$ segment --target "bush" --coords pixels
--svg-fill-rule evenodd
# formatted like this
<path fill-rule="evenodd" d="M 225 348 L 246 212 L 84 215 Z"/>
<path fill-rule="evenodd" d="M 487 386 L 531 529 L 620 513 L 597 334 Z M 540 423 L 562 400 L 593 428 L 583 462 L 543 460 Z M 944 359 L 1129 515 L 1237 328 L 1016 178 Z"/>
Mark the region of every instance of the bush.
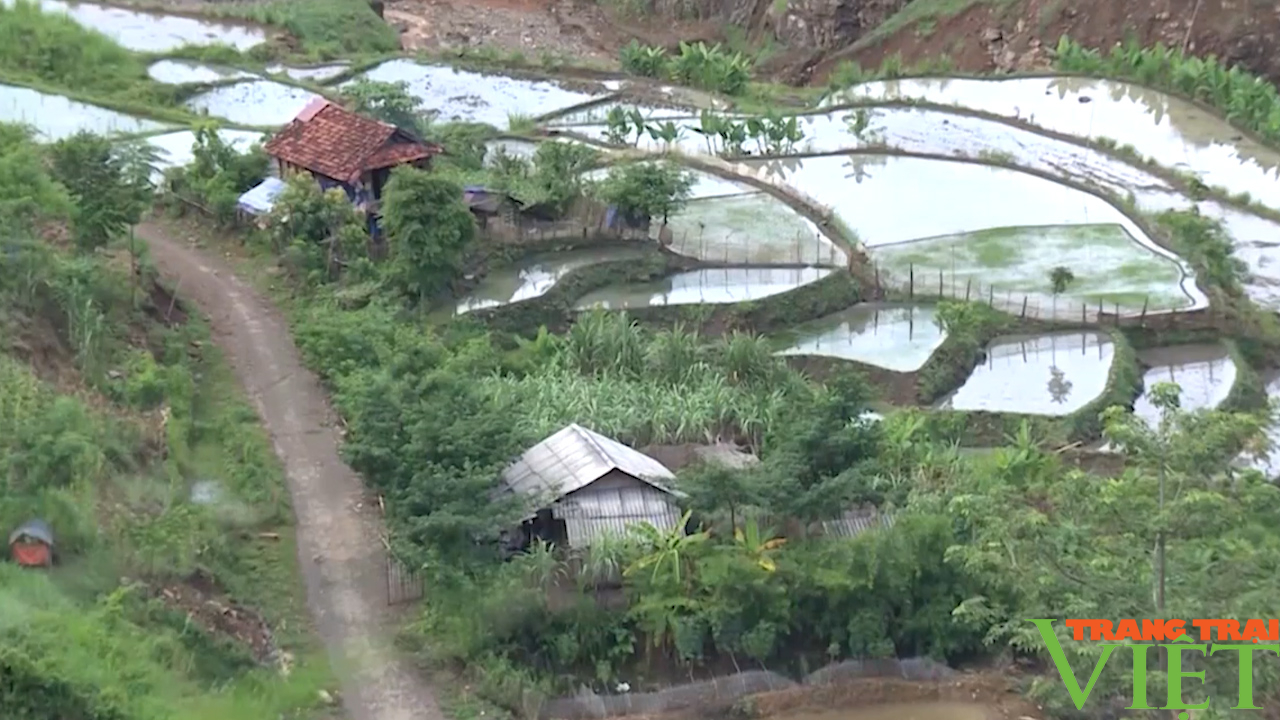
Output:
<path fill-rule="evenodd" d="M 672 80 L 680 84 L 729 95 L 741 95 L 749 84 L 752 67 L 752 61 L 742 53 L 725 51 L 719 44 L 709 47 L 703 42 L 692 44 L 681 42 L 679 54 L 673 57 L 667 55 L 664 49 L 641 45 L 635 40 L 621 51 L 621 63 L 624 70 L 640 76 Z"/>

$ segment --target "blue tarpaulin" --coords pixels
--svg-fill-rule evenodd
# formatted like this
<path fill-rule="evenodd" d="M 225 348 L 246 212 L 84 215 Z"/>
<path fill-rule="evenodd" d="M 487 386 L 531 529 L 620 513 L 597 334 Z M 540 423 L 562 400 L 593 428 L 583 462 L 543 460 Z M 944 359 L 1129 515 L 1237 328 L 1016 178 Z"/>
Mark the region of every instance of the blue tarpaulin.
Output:
<path fill-rule="evenodd" d="M 238 201 L 239 208 L 253 215 L 261 215 L 269 212 L 273 207 L 275 198 L 285 189 L 285 183 L 278 178 L 268 177 L 261 183 L 241 195 Z"/>

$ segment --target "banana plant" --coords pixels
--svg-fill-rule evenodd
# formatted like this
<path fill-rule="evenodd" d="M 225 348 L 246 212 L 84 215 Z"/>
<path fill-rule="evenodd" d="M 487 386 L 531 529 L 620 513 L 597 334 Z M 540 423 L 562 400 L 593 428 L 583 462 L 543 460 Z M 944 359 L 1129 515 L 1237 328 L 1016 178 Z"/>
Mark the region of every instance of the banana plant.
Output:
<path fill-rule="evenodd" d="M 692 131 L 702 136 L 706 145 L 708 153 L 713 155 L 717 154 L 716 140 L 721 138 L 729 122 L 725 117 L 716 114 L 706 109 L 702 109 L 699 116 L 699 125 L 691 128 Z"/>
<path fill-rule="evenodd" d="M 775 572 L 777 568 L 772 555 L 779 548 L 786 543 L 786 539 L 774 536 L 771 528 L 762 531 L 756 518 L 750 518 L 739 528 L 734 528 L 734 539 L 736 544 L 745 555 L 764 571 L 770 573 Z"/>
<path fill-rule="evenodd" d="M 615 145 L 623 145 L 627 143 L 630 133 L 630 122 L 627 111 L 622 106 L 611 108 L 606 117 L 606 141 Z"/>
<path fill-rule="evenodd" d="M 749 136 L 748 124 L 726 121 L 725 126 L 721 129 L 720 136 L 722 144 L 721 156 L 735 156 L 744 154 L 744 146 Z"/>

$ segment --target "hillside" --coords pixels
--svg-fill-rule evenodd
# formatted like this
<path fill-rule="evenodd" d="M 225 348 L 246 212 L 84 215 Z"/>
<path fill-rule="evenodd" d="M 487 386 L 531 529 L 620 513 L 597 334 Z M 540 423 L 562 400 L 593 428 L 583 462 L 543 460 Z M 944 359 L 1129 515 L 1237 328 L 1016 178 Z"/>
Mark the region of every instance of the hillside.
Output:
<path fill-rule="evenodd" d="M 313 667 L 293 557 L 289 509 L 265 438 L 212 347 L 204 323 L 158 283 L 141 244 L 130 242 L 127 207 L 139 214 L 146 203 L 142 185 L 120 183 L 123 160 L 98 138 L 79 136 L 53 146 L 36 146 L 25 129 L 0 124 L 0 195 L 5 238 L 0 245 L 0 535 L 34 518 L 46 521 L 53 530 L 55 562 L 51 568 L 28 569 L 0 561 L 0 718 L 198 718 L 272 717 L 316 705 L 323 674 Z"/>
<path fill-rule="evenodd" d="M 1025 69 L 1043 64 L 1045 47 L 1053 47 L 1064 33 L 1087 46 L 1104 48 L 1131 38 L 1146 46 L 1161 43 L 1201 55 L 1213 54 L 1275 81 L 1280 78 L 1280 61 L 1270 51 L 1280 30 L 1280 14 L 1264 11 L 1260 4 L 1219 0 L 1143 0 L 1129 3 L 1083 0 L 915 0 L 878 27 L 844 46 L 822 48 L 791 68 L 793 81 L 820 82 L 842 60 L 854 60 L 866 67 L 877 67 L 884 59 L 898 52 L 905 62 L 948 55 L 957 68 L 973 71 Z"/>

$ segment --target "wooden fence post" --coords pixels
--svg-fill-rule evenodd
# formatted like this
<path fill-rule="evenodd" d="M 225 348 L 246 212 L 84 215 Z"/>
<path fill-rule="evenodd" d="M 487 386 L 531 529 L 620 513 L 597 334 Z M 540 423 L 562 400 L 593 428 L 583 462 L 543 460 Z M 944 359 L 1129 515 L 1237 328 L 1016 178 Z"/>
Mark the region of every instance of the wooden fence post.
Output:
<path fill-rule="evenodd" d="M 1144 304 L 1140 316 L 1140 324 L 1145 324 L 1145 317 L 1148 310 L 1149 296 L 1144 297 Z"/>
<path fill-rule="evenodd" d="M 944 290 L 943 271 L 939 269 L 939 289 L 938 296 L 941 300 L 941 298 L 945 297 Z"/>
<path fill-rule="evenodd" d="M 912 262 L 909 266 L 909 299 L 914 299 L 914 265 Z"/>
<path fill-rule="evenodd" d="M 970 301 L 970 294 L 972 283 L 972 278 L 968 278 L 966 286 L 966 290 L 965 301 L 968 302 Z"/>
<path fill-rule="evenodd" d="M 1022 305 L 1021 318 L 1026 319 L 1027 308 L 1028 296 L 1024 295 L 1024 299 Z"/>

